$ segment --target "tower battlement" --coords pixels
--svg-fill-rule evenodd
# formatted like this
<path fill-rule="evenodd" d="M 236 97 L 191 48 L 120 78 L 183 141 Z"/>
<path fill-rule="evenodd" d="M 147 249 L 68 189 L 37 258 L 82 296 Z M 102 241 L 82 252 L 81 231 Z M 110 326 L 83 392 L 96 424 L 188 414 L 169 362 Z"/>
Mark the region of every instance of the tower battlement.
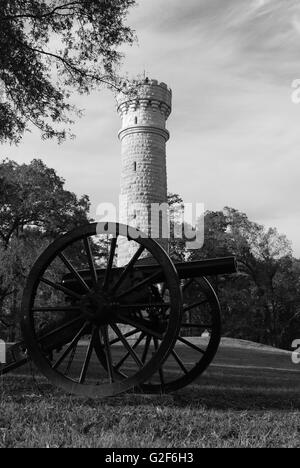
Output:
<path fill-rule="evenodd" d="M 125 82 L 124 85 L 124 92 L 119 93 L 117 97 L 117 110 L 121 117 L 123 117 L 131 111 L 144 110 L 162 113 L 165 120 L 168 118 L 171 112 L 172 92 L 170 88 L 164 83 L 157 80 L 147 78 L 142 80 L 134 80 L 129 87 Z"/>

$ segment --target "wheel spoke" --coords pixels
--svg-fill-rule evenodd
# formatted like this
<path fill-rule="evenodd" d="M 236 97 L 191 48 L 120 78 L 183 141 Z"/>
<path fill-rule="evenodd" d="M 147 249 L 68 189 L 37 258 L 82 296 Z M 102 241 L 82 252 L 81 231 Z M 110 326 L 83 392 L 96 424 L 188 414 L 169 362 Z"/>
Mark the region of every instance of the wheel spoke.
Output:
<path fill-rule="evenodd" d="M 122 293 L 116 296 L 117 301 L 118 300 L 133 292 L 149 283 L 154 282 L 155 279 L 158 279 L 161 274 L 161 270 L 160 270 L 158 271 L 157 271 L 148 277 L 138 283 L 134 286 L 128 289 Z"/>
<path fill-rule="evenodd" d="M 72 341 L 68 346 L 61 356 L 59 358 L 52 366 L 53 369 L 57 369 L 59 366 L 68 355 L 73 348 L 75 348 L 75 346 L 77 346 L 79 340 L 87 326 L 87 322 L 85 322 L 85 323 L 78 333 L 75 336 Z"/>
<path fill-rule="evenodd" d="M 82 320 L 84 316 L 82 315 L 79 316 L 68 322 L 67 322 L 51 331 L 40 337 L 38 337 L 38 342 L 40 342 L 60 332 Z"/>
<path fill-rule="evenodd" d="M 207 325 L 209 324 L 200 324 L 190 323 L 192 324 L 186 323 L 181 323 L 181 325 L 180 326 L 184 328 L 213 328 L 213 325 L 211 324 Z"/>
<path fill-rule="evenodd" d="M 58 256 L 69 270 L 76 278 L 82 286 L 87 292 L 90 292 L 90 289 L 86 282 L 84 280 L 71 263 L 62 252 Z"/>
<path fill-rule="evenodd" d="M 110 253 L 108 261 L 107 269 L 106 270 L 104 279 L 103 288 L 105 290 L 107 290 L 109 282 L 114 259 L 117 242 L 117 237 L 114 237 L 111 242 Z"/>
<path fill-rule="evenodd" d="M 127 324 L 137 328 L 142 331 L 146 333 L 147 335 L 154 336 L 161 340 L 163 339 L 163 337 L 160 333 L 156 332 L 144 324 L 134 320 L 130 318 L 125 317 L 120 314 L 118 314 L 118 319 L 124 323 L 125 324 Z"/>
<path fill-rule="evenodd" d="M 97 271 L 96 268 L 92 252 L 90 240 L 88 237 L 85 237 L 83 242 L 85 247 L 87 258 L 91 274 L 92 275 L 92 279 L 94 286 L 96 286 L 98 281 Z"/>
<path fill-rule="evenodd" d="M 68 376 L 70 371 L 70 369 L 74 359 L 76 353 L 77 347 L 74 347 L 69 358 L 68 363 L 66 369 L 64 373 L 65 373 L 65 376 Z"/>
<path fill-rule="evenodd" d="M 110 346 L 108 334 L 108 330 L 107 326 L 103 326 L 102 328 L 101 326 L 101 333 L 103 337 L 105 353 L 107 366 L 108 375 L 109 377 L 110 383 L 114 383 L 114 372 L 112 359 Z"/>
<path fill-rule="evenodd" d="M 45 278 L 41 278 L 40 281 L 55 289 L 64 293 L 69 296 L 79 300 L 81 299 L 81 295 L 76 293 L 73 291 L 57 283 L 55 283 Z"/>
<path fill-rule="evenodd" d="M 202 349 L 198 347 L 192 343 L 179 336 L 177 339 L 181 342 L 188 346 L 204 355 L 205 353 L 206 352 Z"/>
<path fill-rule="evenodd" d="M 141 359 L 143 363 L 144 364 L 146 360 L 150 345 L 151 341 L 151 337 L 149 334 L 146 339 L 145 346 L 143 352 L 142 359 Z"/>
<path fill-rule="evenodd" d="M 159 375 L 161 383 L 162 391 L 164 388 L 165 383 L 164 376 L 163 367 L 162 365 L 159 369 Z M 153 337 L 154 344 L 155 350 L 157 352 L 159 347 L 157 338 Z"/>
<path fill-rule="evenodd" d="M 59 306 L 52 307 L 48 306 L 50 307 L 35 307 L 30 310 L 33 312 L 73 312 L 82 310 L 79 308 L 81 307 L 71 306 L 63 306 L 59 307 Z"/>
<path fill-rule="evenodd" d="M 117 290 L 123 282 L 129 272 L 130 272 L 134 265 L 145 249 L 145 247 L 144 246 L 140 246 L 124 269 L 116 283 L 113 287 L 111 291 L 112 294 L 115 294 Z"/>
<path fill-rule="evenodd" d="M 125 338 L 128 337 L 129 337 L 135 334 L 139 333 L 140 330 L 136 329 L 131 331 L 123 335 Z M 120 338 L 116 338 L 112 340 L 108 343 L 111 345 L 115 344 L 119 342 L 120 342 Z"/>
<path fill-rule="evenodd" d="M 130 353 L 128 351 L 125 356 L 116 364 L 115 368 L 118 369 L 121 367 L 128 358 L 130 355 Z M 132 349 L 135 349 L 140 343 L 144 338 L 146 336 L 142 331 L 139 337 L 132 347 Z"/>
<path fill-rule="evenodd" d="M 183 312 L 186 312 L 192 309 L 200 306 L 204 304 L 209 302 L 209 300 L 208 299 L 204 299 L 206 300 L 199 301 L 189 305 L 190 306 L 186 306 L 183 308 Z"/>
<path fill-rule="evenodd" d="M 122 334 L 120 330 L 116 324 L 111 323 L 111 326 L 114 331 L 120 339 L 124 346 L 130 354 L 134 361 L 135 361 L 139 368 L 141 368 L 143 367 L 143 363 L 142 362 Z"/>
<path fill-rule="evenodd" d="M 84 363 L 82 368 L 81 373 L 79 380 L 79 384 L 83 384 L 86 378 L 87 373 L 94 345 L 94 341 L 95 335 L 97 331 L 96 327 L 94 327 L 92 333 L 89 345 L 87 349 L 87 350 Z"/>
<path fill-rule="evenodd" d="M 185 367 L 182 361 L 179 357 L 177 353 L 176 353 L 173 349 L 171 353 L 175 360 L 178 364 L 181 369 L 182 369 L 185 374 L 188 374 L 188 370 Z"/>
<path fill-rule="evenodd" d="M 151 303 L 147 302 L 149 303 L 142 303 L 122 304 L 118 305 L 118 308 L 122 309 L 120 310 L 129 309 L 145 309 L 151 307 L 161 307 L 170 308 L 171 304 L 169 303 L 161 302 L 163 303 Z"/>

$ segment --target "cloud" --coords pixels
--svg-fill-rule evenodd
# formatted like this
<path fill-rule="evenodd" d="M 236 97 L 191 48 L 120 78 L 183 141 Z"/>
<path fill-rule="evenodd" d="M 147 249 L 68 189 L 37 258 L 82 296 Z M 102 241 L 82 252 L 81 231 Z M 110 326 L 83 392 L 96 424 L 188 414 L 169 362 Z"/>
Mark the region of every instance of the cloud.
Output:
<path fill-rule="evenodd" d="M 291 82 L 300 77 L 299 62 L 299 33 L 300 3 L 295 0 L 193 0 L 186 2 L 178 0 L 140 0 L 139 6 L 133 9 L 127 21 L 136 30 L 140 45 L 124 48 L 126 56 L 122 70 L 132 76 L 139 74 L 145 70 L 150 76 L 167 82 L 173 89 L 173 110 L 168 125 L 172 135 L 168 147 L 168 184 L 171 191 L 181 193 L 186 201 L 202 201 L 208 209 L 220 209 L 227 204 L 245 212 L 254 220 L 269 225 L 273 224 L 288 235 L 294 243 L 296 255 L 300 256 L 300 244 L 299 227 L 300 223 L 299 192 L 300 167 L 299 156 L 300 139 L 299 126 L 300 107 L 291 103 Z M 116 136 L 120 125 L 112 95 L 106 91 L 86 97 L 74 97 L 80 106 L 86 108 L 85 115 L 75 126 L 76 140 L 57 146 L 55 142 L 40 142 L 37 132 L 27 136 L 18 148 L 2 147 L 2 155 L 21 161 L 40 156 L 66 178 L 69 188 L 80 194 L 90 193 L 94 211 L 99 201 L 116 201 L 119 193 L 120 161 L 120 145 Z"/>
<path fill-rule="evenodd" d="M 300 19 L 297 15 L 293 16 L 292 20 L 292 24 L 295 30 L 299 35 L 300 33 Z"/>

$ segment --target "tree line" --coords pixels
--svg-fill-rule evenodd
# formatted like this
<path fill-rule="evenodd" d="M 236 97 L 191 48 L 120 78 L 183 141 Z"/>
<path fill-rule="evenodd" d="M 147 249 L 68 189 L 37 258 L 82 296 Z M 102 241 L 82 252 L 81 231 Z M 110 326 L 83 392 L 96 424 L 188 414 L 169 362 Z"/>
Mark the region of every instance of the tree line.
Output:
<path fill-rule="evenodd" d="M 199 250 L 187 251 L 183 239 L 173 239 L 171 229 L 170 255 L 174 261 L 190 261 L 208 258 L 235 255 L 238 262 L 238 273 L 233 275 L 219 275 L 210 279 L 220 299 L 222 310 L 223 336 L 227 336 L 255 341 L 282 348 L 290 349 L 292 341 L 300 337 L 300 260 L 293 257 L 291 245 L 286 236 L 279 234 L 275 228 L 267 228 L 248 219 L 247 215 L 235 209 L 227 207 L 220 211 L 207 211 L 205 215 L 205 239 L 203 248 Z M 52 169 L 47 167 L 41 160 L 35 159 L 29 164 L 19 164 L 10 160 L 5 160 L 0 163 L 0 336 L 12 341 L 19 337 L 18 318 L 22 293 L 29 270 L 40 253 L 58 236 L 77 226 L 92 221 L 89 215 L 90 201 L 87 195 L 79 197 L 65 189 L 65 181 Z M 184 203 L 178 194 L 169 194 L 169 203 L 172 208 Z M 107 251 L 107 246 L 104 242 L 101 247 Z"/>

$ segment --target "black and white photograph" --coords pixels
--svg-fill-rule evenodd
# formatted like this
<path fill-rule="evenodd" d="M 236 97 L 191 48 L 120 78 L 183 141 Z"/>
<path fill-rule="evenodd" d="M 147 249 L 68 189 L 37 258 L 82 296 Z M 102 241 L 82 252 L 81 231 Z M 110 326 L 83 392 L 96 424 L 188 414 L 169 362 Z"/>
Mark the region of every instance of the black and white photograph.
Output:
<path fill-rule="evenodd" d="M 289 0 L 0 0 L 0 448 L 98 448 L 103 465 L 199 465 L 203 448 L 300 448 L 300 71 L 300 2 Z"/>

